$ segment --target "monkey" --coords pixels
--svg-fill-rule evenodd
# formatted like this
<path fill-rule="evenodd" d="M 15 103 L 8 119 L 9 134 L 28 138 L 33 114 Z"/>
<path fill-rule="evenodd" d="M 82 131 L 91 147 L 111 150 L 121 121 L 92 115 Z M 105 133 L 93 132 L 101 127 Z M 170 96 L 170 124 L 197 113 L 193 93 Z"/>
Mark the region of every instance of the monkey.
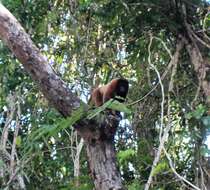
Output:
<path fill-rule="evenodd" d="M 112 98 L 122 103 L 123 102 L 124 102 L 128 92 L 129 86 L 129 84 L 127 80 L 122 78 L 118 78 L 111 80 L 109 83 L 103 86 L 97 88 L 93 90 L 90 100 L 91 104 L 92 104 L 97 107 L 101 106 L 106 102 Z"/>

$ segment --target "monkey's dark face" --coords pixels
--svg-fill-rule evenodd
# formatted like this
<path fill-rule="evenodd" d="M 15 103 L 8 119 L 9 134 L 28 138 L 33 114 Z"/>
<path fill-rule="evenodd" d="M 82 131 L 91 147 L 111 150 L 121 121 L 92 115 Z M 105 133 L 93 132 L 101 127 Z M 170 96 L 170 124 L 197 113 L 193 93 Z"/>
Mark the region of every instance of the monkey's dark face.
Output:
<path fill-rule="evenodd" d="M 128 91 L 129 85 L 127 80 L 123 79 L 119 79 L 116 87 L 116 94 L 114 95 L 124 98 L 126 98 Z M 114 98 L 120 102 L 124 102 L 124 100 L 116 98 Z"/>

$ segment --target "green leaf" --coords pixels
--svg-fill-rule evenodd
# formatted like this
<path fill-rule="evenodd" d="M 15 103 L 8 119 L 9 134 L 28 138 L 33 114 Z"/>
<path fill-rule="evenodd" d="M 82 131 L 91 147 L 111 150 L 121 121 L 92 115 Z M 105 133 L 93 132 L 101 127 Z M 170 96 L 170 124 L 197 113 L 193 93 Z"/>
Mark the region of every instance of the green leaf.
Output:
<path fill-rule="evenodd" d="M 144 189 L 144 185 L 141 185 L 139 181 L 137 179 L 135 180 L 130 184 L 128 186 L 128 190 L 143 190 Z"/>
<path fill-rule="evenodd" d="M 201 104 L 200 104 L 193 113 L 193 115 L 196 119 L 200 119 L 202 117 L 206 110 L 205 106 L 204 106 Z"/>
<path fill-rule="evenodd" d="M 41 125 L 40 128 L 39 128 L 32 132 L 29 139 L 34 141 L 38 140 L 42 137 L 48 134 L 53 130 L 54 130 L 56 126 L 50 125 Z"/>
<path fill-rule="evenodd" d="M 186 114 L 186 119 L 191 119 L 193 116 L 192 112 Z"/>
<path fill-rule="evenodd" d="M 136 153 L 135 150 L 131 149 L 127 149 L 127 150 L 120 151 L 117 155 L 117 157 L 119 161 L 121 164 L 128 161 L 130 158 L 134 157 Z"/>
<path fill-rule="evenodd" d="M 126 105 L 115 100 L 113 101 L 112 101 L 110 105 L 109 104 L 107 108 L 118 111 L 127 113 L 128 114 L 132 113 L 131 112 L 131 110 L 126 107 Z"/>
<path fill-rule="evenodd" d="M 88 111 L 87 118 L 87 119 L 91 119 L 98 115 L 98 114 L 106 109 L 106 108 L 118 111 L 128 113 L 126 114 L 130 114 L 131 112 L 126 106 L 126 105 L 119 102 L 115 100 L 111 99 L 105 103 L 101 106 L 96 108 L 93 110 Z"/>
<path fill-rule="evenodd" d="M 210 128 L 210 116 L 204 116 L 206 117 L 202 117 L 202 121 L 204 125 L 208 128 Z"/>
<path fill-rule="evenodd" d="M 199 104 L 195 111 L 189 112 L 186 116 L 187 119 L 196 118 L 197 119 L 201 119 L 201 118 L 206 111 L 206 107 L 204 105 L 200 104 L 200 106 Z"/>
<path fill-rule="evenodd" d="M 22 146 L 21 145 L 21 136 L 17 136 L 16 141 L 17 148 L 18 147 Z"/>
<path fill-rule="evenodd" d="M 50 131 L 49 132 L 49 136 L 53 136 L 59 132 L 61 130 L 63 130 L 67 128 L 72 126 L 73 125 L 82 118 L 85 114 L 84 106 L 82 105 L 81 104 L 80 108 L 79 108 L 76 110 L 72 112 L 71 116 L 65 119 L 63 119 L 59 122 L 57 126 Z"/>
<path fill-rule="evenodd" d="M 3 168 L 4 164 L 3 160 L 1 158 L 0 160 L 0 168 Z"/>
<path fill-rule="evenodd" d="M 87 119 L 91 119 L 98 115 L 98 114 L 106 109 L 109 105 L 109 103 L 110 105 L 112 100 L 109 100 L 109 101 L 102 105 L 103 106 L 98 107 L 93 110 L 88 111 L 87 118 Z"/>
<path fill-rule="evenodd" d="M 154 176 L 160 173 L 169 169 L 168 163 L 164 161 L 159 163 L 158 164 L 155 168 L 152 175 Z"/>
<path fill-rule="evenodd" d="M 201 155 L 205 156 L 210 155 L 210 151 L 207 146 L 208 145 L 205 145 L 201 147 L 200 152 L 201 150 Z"/>
<path fill-rule="evenodd" d="M 113 101 L 113 99 L 111 99 L 105 103 L 101 106 L 96 108 L 93 110 L 88 111 L 87 118 L 87 119 L 91 119 L 98 115 L 99 113 L 103 111 L 107 108 L 108 108 L 108 107 Z"/>
<path fill-rule="evenodd" d="M 35 131 L 31 133 L 30 138 L 32 140 L 37 140 L 44 136 L 51 137 L 49 136 L 54 136 L 56 134 L 60 131 L 67 128 L 72 126 L 73 125 L 83 117 L 85 113 L 84 108 L 85 107 L 81 105 L 77 110 L 73 111 L 70 117 L 60 120 L 57 124 L 53 125 L 43 125 L 39 128 L 35 130 Z"/>

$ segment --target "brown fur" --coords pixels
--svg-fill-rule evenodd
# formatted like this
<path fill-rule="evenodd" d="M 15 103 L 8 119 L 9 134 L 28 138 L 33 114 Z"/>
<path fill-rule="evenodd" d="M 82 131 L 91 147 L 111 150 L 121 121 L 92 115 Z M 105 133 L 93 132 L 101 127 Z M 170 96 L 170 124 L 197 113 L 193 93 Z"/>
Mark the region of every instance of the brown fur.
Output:
<path fill-rule="evenodd" d="M 118 82 L 123 80 L 127 82 L 127 80 L 123 79 L 113 79 L 112 81 L 105 85 L 97 88 L 93 90 L 92 94 L 91 95 L 91 102 L 94 106 L 98 107 L 102 105 L 110 99 L 115 97 L 117 93 L 117 85 L 121 84 Z M 125 93 L 125 97 L 127 94 L 127 90 Z M 126 90 L 126 87 L 125 88 Z"/>

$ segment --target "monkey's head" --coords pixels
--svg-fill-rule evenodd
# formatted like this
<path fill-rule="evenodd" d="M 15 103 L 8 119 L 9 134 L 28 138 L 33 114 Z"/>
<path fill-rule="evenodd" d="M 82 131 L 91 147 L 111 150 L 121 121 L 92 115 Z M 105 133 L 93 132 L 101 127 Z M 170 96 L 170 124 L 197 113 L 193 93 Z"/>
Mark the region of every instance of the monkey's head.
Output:
<path fill-rule="evenodd" d="M 126 97 L 128 92 L 129 84 L 127 80 L 125 79 L 118 79 L 115 91 L 115 96 L 118 96 L 124 98 L 122 99 L 116 97 L 114 98 L 120 102 L 124 102 L 124 100 Z"/>

